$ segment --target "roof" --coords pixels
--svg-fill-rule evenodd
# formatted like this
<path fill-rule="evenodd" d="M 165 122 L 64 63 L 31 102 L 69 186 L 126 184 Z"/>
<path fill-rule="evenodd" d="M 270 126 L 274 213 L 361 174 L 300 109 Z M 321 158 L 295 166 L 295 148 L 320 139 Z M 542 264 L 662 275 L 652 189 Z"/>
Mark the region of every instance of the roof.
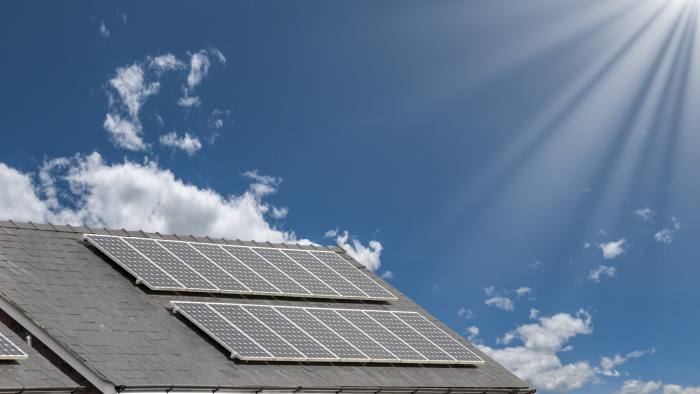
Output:
<path fill-rule="evenodd" d="M 26 359 L 14 361 L 0 361 L 0 392 L 7 391 L 12 391 L 16 392 L 23 390 L 26 392 L 71 392 L 76 390 L 80 386 L 61 371 L 37 351 L 30 346 L 8 327 L 4 323 L 0 323 L 0 332 L 29 356 Z"/>
<path fill-rule="evenodd" d="M 190 300 L 220 302 L 245 302 L 281 305 L 338 306 L 340 301 L 296 300 L 270 297 L 177 295 L 152 292 L 134 283 L 133 278 L 97 250 L 81 240 L 82 233 L 91 233 L 238 244 L 252 244 L 247 242 L 141 232 L 0 221 L 0 307 L 11 309 L 16 319 L 43 333 L 48 345 L 104 393 L 108 388 L 152 390 L 171 387 L 226 388 L 254 388 L 293 387 L 309 389 L 362 387 L 384 389 L 414 390 L 418 388 L 442 388 L 463 389 L 467 392 L 532 392 L 526 384 L 427 313 L 405 296 L 373 274 L 373 278 L 392 290 L 399 300 L 386 303 L 367 302 L 358 303 L 343 302 L 342 307 L 353 307 L 419 311 L 448 332 L 485 360 L 484 364 L 476 367 L 342 364 L 250 363 L 234 361 L 213 341 L 176 316 L 168 309 L 172 300 Z M 338 248 L 320 248 L 337 252 L 359 267 L 363 267 Z M 290 246 L 265 244 L 272 247 Z"/>

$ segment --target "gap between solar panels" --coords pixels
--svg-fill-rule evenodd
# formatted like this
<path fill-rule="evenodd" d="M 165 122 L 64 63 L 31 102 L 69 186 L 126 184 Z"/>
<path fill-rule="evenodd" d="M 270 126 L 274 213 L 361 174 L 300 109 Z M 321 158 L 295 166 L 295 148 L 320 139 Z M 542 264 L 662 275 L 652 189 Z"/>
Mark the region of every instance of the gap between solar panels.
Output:
<path fill-rule="evenodd" d="M 6 361 L 7 360 L 20 360 L 27 359 L 27 354 L 23 351 L 16 345 L 6 337 L 0 333 L 0 360 Z"/>
<path fill-rule="evenodd" d="M 170 301 L 174 312 L 179 313 L 230 352 L 232 358 L 249 361 L 391 363 L 469 365 L 483 364 L 483 359 L 418 312 L 308 307 L 276 306 L 270 305 L 179 301 Z"/>
<path fill-rule="evenodd" d="M 179 241 L 91 234 L 83 234 L 84 239 L 136 278 L 137 283 L 142 283 L 151 290 L 261 295 L 293 297 L 383 301 L 397 300 L 395 296 L 371 277 L 335 252 L 286 248 L 237 246 L 211 243 Z"/>

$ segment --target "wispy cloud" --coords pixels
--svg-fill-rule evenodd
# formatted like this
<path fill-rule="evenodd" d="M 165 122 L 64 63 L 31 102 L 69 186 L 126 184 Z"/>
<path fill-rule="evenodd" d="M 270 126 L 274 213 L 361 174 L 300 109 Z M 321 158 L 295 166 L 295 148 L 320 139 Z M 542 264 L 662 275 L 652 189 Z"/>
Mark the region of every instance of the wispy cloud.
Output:
<path fill-rule="evenodd" d="M 192 156 L 203 147 L 199 139 L 195 136 L 185 133 L 184 136 L 180 137 L 175 132 L 171 132 L 161 136 L 159 140 L 161 145 L 181 150 L 185 152 L 190 156 Z"/>
<path fill-rule="evenodd" d="M 471 341 L 473 341 L 480 333 L 480 331 L 478 327 L 476 326 L 471 326 L 466 328 L 467 338 Z"/>
<path fill-rule="evenodd" d="M 589 279 L 597 283 L 601 282 L 601 278 L 606 276 L 611 278 L 615 276 L 616 272 L 615 267 L 608 266 L 604 265 L 600 265 L 599 267 L 589 272 Z"/>
<path fill-rule="evenodd" d="M 622 374 L 614 368 L 624 364 L 629 360 L 639 358 L 645 355 L 655 353 L 656 349 L 651 349 L 649 350 L 636 350 L 623 355 L 617 354 L 611 357 L 602 357 L 600 363 L 600 368 L 596 368 L 596 372 L 605 376 L 614 377 L 620 376 Z"/>
<path fill-rule="evenodd" d="M 668 227 L 662 229 L 655 233 L 654 236 L 655 241 L 661 243 L 668 244 L 672 243 L 673 239 L 676 234 L 681 228 L 681 220 L 674 216 L 671 219 L 671 225 Z"/>
<path fill-rule="evenodd" d="M 634 212 L 635 216 L 644 222 L 649 223 L 653 223 L 654 221 L 655 213 L 651 208 L 647 206 L 647 207 L 636 209 Z"/>
<path fill-rule="evenodd" d="M 104 21 L 100 21 L 99 30 L 100 35 L 101 35 L 104 37 L 108 37 L 110 36 L 110 32 L 107 27 Z"/>
<path fill-rule="evenodd" d="M 340 232 L 338 229 L 330 229 L 324 235 L 325 238 L 335 238 L 336 244 L 345 250 L 349 255 L 372 271 L 376 271 L 381 265 L 381 254 L 383 247 L 379 241 L 373 240 L 369 241 L 367 245 L 363 245 L 357 238 L 351 237 L 347 231 Z"/>

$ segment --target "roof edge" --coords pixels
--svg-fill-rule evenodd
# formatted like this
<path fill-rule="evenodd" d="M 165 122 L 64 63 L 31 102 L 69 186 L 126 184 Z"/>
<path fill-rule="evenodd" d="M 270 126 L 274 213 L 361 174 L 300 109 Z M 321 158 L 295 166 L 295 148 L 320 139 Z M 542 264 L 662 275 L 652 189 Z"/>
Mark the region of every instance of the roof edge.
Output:
<path fill-rule="evenodd" d="M 7 298 L 4 294 L 0 293 L 0 309 L 21 326 L 31 335 L 41 342 L 65 362 L 79 374 L 104 394 L 116 394 L 115 385 L 109 381 L 98 372 L 92 369 L 86 364 L 76 355 L 54 338 L 32 319 L 25 314 L 20 308 Z M 24 392 L 29 391 L 29 388 L 25 388 Z"/>
<path fill-rule="evenodd" d="M 105 227 L 101 228 L 92 228 L 88 226 L 75 226 L 68 224 L 62 225 L 49 223 L 39 223 L 10 220 L 0 220 L 0 228 L 26 229 L 42 231 L 47 231 L 73 233 L 85 233 L 120 236 L 131 237 L 141 237 L 157 239 L 168 239 L 195 242 L 201 242 L 220 243 L 244 246 L 270 246 L 280 248 L 291 248 L 307 250 L 312 250 L 331 251 L 339 253 L 345 253 L 345 250 L 337 246 L 328 246 L 306 245 L 295 243 L 282 243 L 260 242 L 253 240 L 247 240 L 220 238 L 212 238 L 206 235 L 162 234 L 158 232 L 148 232 L 141 230 L 109 229 Z"/>
<path fill-rule="evenodd" d="M 154 394 L 169 393 L 173 394 L 206 393 L 210 392 L 220 394 L 234 393 L 239 394 L 306 393 L 332 393 L 336 394 L 369 393 L 373 394 L 384 393 L 428 394 L 536 394 L 536 389 L 529 387 L 415 387 L 393 386 L 370 387 L 356 386 L 319 386 L 296 386 L 292 387 L 270 386 L 233 386 L 229 387 L 215 386 L 117 386 L 117 392 L 127 394 Z"/>

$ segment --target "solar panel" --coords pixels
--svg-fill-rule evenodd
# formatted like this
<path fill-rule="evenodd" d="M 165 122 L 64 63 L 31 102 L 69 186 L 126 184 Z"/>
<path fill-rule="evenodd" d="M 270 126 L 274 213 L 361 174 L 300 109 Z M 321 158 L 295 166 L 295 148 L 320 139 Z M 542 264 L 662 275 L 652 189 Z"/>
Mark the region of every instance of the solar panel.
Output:
<path fill-rule="evenodd" d="M 155 240 L 136 238 L 124 238 L 125 242 L 134 247 L 156 265 L 163 269 L 179 282 L 182 283 L 183 287 L 197 291 L 208 291 L 217 290 L 217 288 L 190 267 L 178 259 L 161 246 Z"/>
<path fill-rule="evenodd" d="M 246 247 L 241 247 L 223 246 L 224 249 L 271 283 L 285 294 L 301 296 L 308 296 L 312 294 L 305 289 L 290 277 L 251 249 Z"/>
<path fill-rule="evenodd" d="M 367 334 L 401 360 L 419 362 L 425 362 L 429 359 L 422 355 L 412 348 L 389 330 L 361 310 L 341 310 L 337 312 L 347 319 L 351 323 Z"/>
<path fill-rule="evenodd" d="M 175 311 L 181 313 L 231 352 L 232 356 L 244 360 L 255 360 L 337 362 L 406 363 L 425 364 L 475 364 L 484 363 L 481 358 L 417 312 L 369 310 L 269 305 L 172 301 Z"/>
<path fill-rule="evenodd" d="M 0 332 L 0 360 L 16 360 L 27 359 L 27 354 L 2 334 Z"/>
<path fill-rule="evenodd" d="M 309 271 L 336 291 L 339 295 L 351 298 L 364 298 L 368 295 L 348 281 L 325 264 L 306 251 L 296 250 L 283 250 L 284 253 Z"/>
<path fill-rule="evenodd" d="M 296 325 L 278 312 L 276 308 L 263 306 L 247 305 L 243 307 L 246 310 L 267 326 L 273 328 L 275 332 L 301 352 L 310 360 L 323 360 L 327 361 L 336 358 L 335 355 L 328 350 L 321 344 L 306 333 Z"/>
<path fill-rule="evenodd" d="M 156 241 L 162 246 L 182 261 L 186 263 L 193 269 L 215 286 L 220 290 L 240 293 L 243 292 L 249 292 L 251 291 L 240 282 L 206 257 L 188 244 L 183 242 L 163 241 Z"/>
<path fill-rule="evenodd" d="M 392 294 L 364 273 L 355 267 L 349 262 L 345 260 L 336 253 L 332 252 L 323 252 L 314 251 L 309 252 L 336 272 L 351 282 L 371 298 L 384 299 L 397 299 Z"/>
<path fill-rule="evenodd" d="M 231 352 L 233 357 L 244 359 L 257 360 L 273 360 L 274 357 L 233 325 L 220 314 L 204 303 L 177 303 L 177 311 L 185 316 L 201 329 Z"/>
<path fill-rule="evenodd" d="M 175 290 L 183 290 L 183 285 L 162 269 L 154 264 L 147 258 L 125 242 L 121 237 L 85 235 L 87 240 L 98 249 L 142 282 L 152 289 Z"/>
<path fill-rule="evenodd" d="M 312 294 L 317 295 L 334 296 L 338 296 L 339 294 L 322 282 L 311 273 L 279 250 L 271 249 L 258 248 L 254 251 L 259 254 L 276 267 L 285 273 L 295 281 L 308 290 Z"/>
<path fill-rule="evenodd" d="M 151 289 L 158 290 L 267 295 L 314 298 L 373 300 L 395 300 L 394 296 L 360 269 L 354 266 L 334 252 L 311 252 L 295 249 L 237 246 L 209 243 L 89 234 L 85 234 L 83 238 L 93 245 Z"/>
<path fill-rule="evenodd" d="M 452 356 L 455 360 L 480 361 L 481 358 L 427 319 L 423 316 L 417 313 L 393 312 L 393 314 L 418 331 L 433 343 Z"/>
<path fill-rule="evenodd" d="M 211 244 L 195 243 L 189 244 L 196 249 L 224 270 L 230 275 L 243 284 L 253 293 L 280 295 L 283 293 L 254 271 L 227 252 L 220 246 Z"/>

